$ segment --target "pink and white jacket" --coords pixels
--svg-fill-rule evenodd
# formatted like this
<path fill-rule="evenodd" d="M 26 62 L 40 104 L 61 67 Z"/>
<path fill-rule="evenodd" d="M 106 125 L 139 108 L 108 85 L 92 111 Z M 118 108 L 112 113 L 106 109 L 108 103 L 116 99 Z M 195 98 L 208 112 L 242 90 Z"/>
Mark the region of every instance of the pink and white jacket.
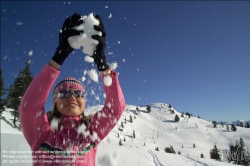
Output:
<path fill-rule="evenodd" d="M 123 94 L 121 90 L 116 72 L 111 71 L 112 85 L 108 87 L 104 85 L 104 90 L 106 94 L 106 100 L 104 106 L 101 111 L 95 114 L 92 118 L 89 125 L 85 126 L 81 126 L 79 122 L 80 121 L 80 117 L 62 117 L 63 125 L 62 129 L 56 130 L 51 127 L 46 114 L 44 106 L 50 91 L 60 73 L 60 71 L 53 68 L 47 64 L 32 81 L 26 91 L 19 107 L 21 124 L 23 133 L 32 150 L 33 166 L 63 166 L 67 165 L 74 166 L 96 166 L 95 160 L 97 147 L 100 142 L 114 127 L 121 116 L 125 108 L 125 102 Z M 103 81 L 103 76 L 101 76 Z"/>

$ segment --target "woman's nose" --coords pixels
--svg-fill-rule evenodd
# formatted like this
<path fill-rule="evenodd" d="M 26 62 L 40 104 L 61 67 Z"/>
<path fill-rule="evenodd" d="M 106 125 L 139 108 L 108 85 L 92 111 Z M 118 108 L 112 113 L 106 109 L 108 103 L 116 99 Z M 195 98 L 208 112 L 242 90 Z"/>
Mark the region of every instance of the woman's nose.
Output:
<path fill-rule="evenodd" d="M 76 97 L 75 99 L 74 93 L 71 93 L 68 98 L 72 100 L 72 99 L 76 100 Z"/>

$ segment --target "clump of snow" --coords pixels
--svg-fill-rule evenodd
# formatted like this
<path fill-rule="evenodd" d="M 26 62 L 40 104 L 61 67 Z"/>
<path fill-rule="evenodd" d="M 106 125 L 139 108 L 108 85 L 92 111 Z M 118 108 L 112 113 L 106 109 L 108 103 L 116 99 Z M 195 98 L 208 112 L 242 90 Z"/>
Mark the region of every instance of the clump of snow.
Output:
<path fill-rule="evenodd" d="M 84 58 L 85 61 L 90 63 L 94 62 L 94 59 L 93 58 L 89 56 L 85 56 L 85 60 Z"/>
<path fill-rule="evenodd" d="M 120 44 L 120 41 L 118 41 L 118 44 Z"/>
<path fill-rule="evenodd" d="M 115 70 L 116 69 L 118 65 L 116 61 L 115 63 L 113 63 L 109 64 L 110 68 L 113 70 Z"/>
<path fill-rule="evenodd" d="M 86 75 L 87 74 L 87 70 L 84 70 L 83 74 Z"/>
<path fill-rule="evenodd" d="M 95 69 L 92 69 L 87 72 L 91 80 L 95 81 L 93 82 L 98 82 L 98 77 L 97 73 Z"/>
<path fill-rule="evenodd" d="M 56 118 L 54 117 L 51 122 L 51 128 L 55 130 L 59 129 L 58 128 L 58 124 L 59 124 L 58 118 Z"/>
<path fill-rule="evenodd" d="M 72 28 L 75 29 L 79 31 L 82 30 L 84 31 L 83 34 L 75 36 L 72 36 L 68 38 L 69 43 L 72 48 L 76 49 L 80 49 L 81 45 L 83 48 L 82 52 L 88 55 L 92 56 L 96 47 L 96 46 L 98 43 L 98 41 L 92 39 L 91 36 L 94 35 L 100 35 L 101 37 L 102 33 L 98 31 L 97 31 L 92 27 L 95 25 L 99 25 L 99 21 L 93 16 L 93 13 L 91 13 L 87 16 L 83 16 L 82 15 L 81 20 L 83 20 L 83 24 Z"/>
<path fill-rule="evenodd" d="M 17 25 L 22 25 L 23 23 L 18 21 L 16 24 Z"/>
<path fill-rule="evenodd" d="M 108 87 L 112 84 L 112 80 L 110 76 L 111 75 L 108 75 L 104 76 L 104 85 Z"/>
<path fill-rule="evenodd" d="M 112 18 L 112 14 L 110 12 L 110 15 L 108 17 L 109 19 Z"/>
<path fill-rule="evenodd" d="M 103 93 L 103 97 L 106 98 L 106 93 Z"/>
<path fill-rule="evenodd" d="M 105 8 L 108 8 L 108 6 L 105 6 Z"/>
<path fill-rule="evenodd" d="M 82 82 L 83 82 L 87 79 L 83 76 L 82 75 L 82 80 L 81 78 Z"/>
<path fill-rule="evenodd" d="M 29 56 L 32 56 L 33 55 L 33 51 L 31 49 L 28 53 Z"/>

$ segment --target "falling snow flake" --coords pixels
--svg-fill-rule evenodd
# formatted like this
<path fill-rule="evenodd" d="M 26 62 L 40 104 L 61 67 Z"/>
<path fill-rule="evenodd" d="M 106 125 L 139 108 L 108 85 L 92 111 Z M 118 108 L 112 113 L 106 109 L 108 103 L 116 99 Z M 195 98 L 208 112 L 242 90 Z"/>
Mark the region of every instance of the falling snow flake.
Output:
<path fill-rule="evenodd" d="M 88 74 L 91 80 L 95 81 L 93 82 L 98 82 L 98 77 L 97 73 L 95 69 L 92 69 L 88 71 Z"/>
<path fill-rule="evenodd" d="M 108 17 L 109 19 L 112 18 L 112 14 L 110 13 Z"/>
<path fill-rule="evenodd" d="M 19 26 L 23 24 L 22 22 L 17 22 L 16 25 L 20 25 Z"/>
<path fill-rule="evenodd" d="M 87 62 L 91 63 L 94 62 L 94 59 L 91 57 L 87 55 L 88 56 L 85 56 L 84 60 Z"/>
<path fill-rule="evenodd" d="M 32 56 L 33 55 L 33 51 L 31 49 L 28 53 L 29 56 Z"/>

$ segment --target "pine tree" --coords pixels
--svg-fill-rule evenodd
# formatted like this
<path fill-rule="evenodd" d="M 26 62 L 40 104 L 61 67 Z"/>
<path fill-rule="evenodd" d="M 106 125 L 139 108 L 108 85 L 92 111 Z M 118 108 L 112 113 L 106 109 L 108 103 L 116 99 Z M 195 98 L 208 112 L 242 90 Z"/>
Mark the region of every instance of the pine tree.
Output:
<path fill-rule="evenodd" d="M 217 122 L 216 121 L 212 121 L 212 123 L 214 127 L 215 129 L 217 125 Z"/>
<path fill-rule="evenodd" d="M 219 151 L 217 148 L 216 143 L 214 147 L 214 148 L 210 150 L 210 158 L 213 159 L 217 160 L 221 160 L 220 156 Z"/>
<path fill-rule="evenodd" d="M 30 69 L 29 58 L 26 63 L 26 65 L 24 69 L 19 71 L 19 73 L 14 82 L 13 85 L 10 85 L 8 97 L 7 95 L 7 103 L 6 105 L 7 107 L 12 109 L 11 113 L 14 118 L 13 121 L 13 125 L 18 128 L 21 127 L 16 123 L 20 121 L 19 118 L 19 114 L 18 107 L 20 104 L 22 97 L 24 94 L 28 86 L 31 82 L 33 80 L 32 73 Z"/>
<path fill-rule="evenodd" d="M 200 155 L 200 158 L 204 158 L 204 156 L 202 152 Z"/>
<path fill-rule="evenodd" d="M 146 109 L 149 114 L 151 112 L 151 108 L 148 104 L 146 108 Z"/>
<path fill-rule="evenodd" d="M 5 106 L 7 102 L 6 99 L 3 98 L 3 97 L 6 93 L 6 89 L 4 89 L 4 79 L 2 75 L 2 69 L 0 69 L 0 92 L 1 96 L 0 101 L 0 116 L 5 109 Z"/>
<path fill-rule="evenodd" d="M 193 148 L 195 148 L 195 142 L 193 145 Z"/>
<path fill-rule="evenodd" d="M 119 145 L 123 145 L 122 142 L 122 140 L 120 138 Z"/>
<path fill-rule="evenodd" d="M 233 125 L 235 124 L 231 124 L 231 129 L 232 131 L 236 131 L 238 129 Z"/>
<path fill-rule="evenodd" d="M 245 128 L 249 128 L 249 123 L 247 121 L 245 124 Z"/>
<path fill-rule="evenodd" d="M 176 113 L 175 120 L 175 122 L 178 122 L 179 121 L 179 117 Z"/>
<path fill-rule="evenodd" d="M 131 115 L 130 116 L 130 122 L 133 123 L 133 119 Z"/>
<path fill-rule="evenodd" d="M 135 131 L 133 129 L 133 138 L 135 138 Z"/>

